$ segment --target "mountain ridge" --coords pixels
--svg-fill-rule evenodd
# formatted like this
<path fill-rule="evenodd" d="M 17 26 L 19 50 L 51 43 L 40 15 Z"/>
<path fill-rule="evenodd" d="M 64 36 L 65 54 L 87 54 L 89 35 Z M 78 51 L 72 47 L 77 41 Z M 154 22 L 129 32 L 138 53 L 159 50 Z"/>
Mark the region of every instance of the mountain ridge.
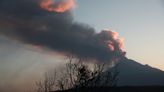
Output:
<path fill-rule="evenodd" d="M 157 68 L 151 67 L 153 66 L 145 65 L 141 64 L 136 61 L 135 61 L 131 59 L 126 58 L 122 59 L 118 64 L 117 69 L 119 71 L 118 80 L 118 86 L 142 86 L 147 85 L 145 86 L 158 85 L 164 85 L 164 71 L 161 70 Z"/>

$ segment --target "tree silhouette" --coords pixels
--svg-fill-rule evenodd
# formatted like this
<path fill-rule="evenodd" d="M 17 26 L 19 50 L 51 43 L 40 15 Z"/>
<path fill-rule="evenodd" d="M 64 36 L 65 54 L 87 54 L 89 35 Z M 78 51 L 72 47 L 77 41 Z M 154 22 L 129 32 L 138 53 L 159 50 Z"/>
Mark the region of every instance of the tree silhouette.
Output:
<path fill-rule="evenodd" d="M 68 59 L 69 61 L 65 66 L 63 70 L 64 71 L 57 71 L 55 70 L 50 72 L 46 72 L 43 80 L 36 82 L 37 88 L 37 92 L 46 92 L 58 90 L 79 89 L 78 88 L 96 87 L 111 87 L 116 85 L 118 72 L 117 69 L 113 68 L 106 69 L 105 65 L 106 66 L 109 66 L 109 64 L 104 64 L 106 63 L 101 64 L 96 63 L 90 68 L 84 61 L 84 59 L 75 58 L 74 56 L 69 56 Z"/>

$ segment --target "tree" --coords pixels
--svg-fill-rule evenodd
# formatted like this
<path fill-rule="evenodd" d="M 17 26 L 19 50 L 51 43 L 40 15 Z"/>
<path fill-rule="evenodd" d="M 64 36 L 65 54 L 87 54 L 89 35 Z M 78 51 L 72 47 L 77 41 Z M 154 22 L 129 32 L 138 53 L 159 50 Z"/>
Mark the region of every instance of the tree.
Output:
<path fill-rule="evenodd" d="M 44 79 L 37 82 L 36 83 L 37 88 L 37 92 L 50 92 L 48 91 L 53 90 L 53 88 L 56 83 L 56 76 L 57 78 L 56 74 L 56 70 L 52 71 L 54 72 L 46 72 L 44 76 Z"/>
<path fill-rule="evenodd" d="M 92 87 L 108 87 L 115 86 L 117 81 L 117 77 L 118 73 L 117 69 L 113 68 L 106 69 L 106 68 L 104 67 L 109 65 L 104 63 L 99 64 L 95 63 L 92 67 L 92 68 L 89 67 L 85 61 L 84 63 L 84 59 L 77 58 L 73 56 L 69 56 L 68 59 L 69 60 L 67 64 L 65 66 L 62 72 L 60 71 L 57 72 L 56 70 L 52 72 L 46 72 L 43 80 L 38 82 L 36 82 L 36 84 L 38 88 L 37 92 L 48 92 L 54 90 L 52 91 L 59 90 L 65 90 L 72 89 Z"/>

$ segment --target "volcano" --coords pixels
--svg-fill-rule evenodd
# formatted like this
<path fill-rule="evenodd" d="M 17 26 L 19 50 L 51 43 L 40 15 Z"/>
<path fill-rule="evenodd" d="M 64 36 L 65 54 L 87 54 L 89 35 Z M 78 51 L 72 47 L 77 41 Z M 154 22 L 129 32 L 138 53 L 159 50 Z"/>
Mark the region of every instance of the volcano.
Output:
<path fill-rule="evenodd" d="M 120 86 L 163 86 L 164 84 L 164 71 L 160 70 L 161 69 L 154 68 L 148 65 L 143 65 L 135 61 L 130 59 L 125 58 L 123 59 L 119 63 L 117 68 L 119 72 L 117 85 Z"/>

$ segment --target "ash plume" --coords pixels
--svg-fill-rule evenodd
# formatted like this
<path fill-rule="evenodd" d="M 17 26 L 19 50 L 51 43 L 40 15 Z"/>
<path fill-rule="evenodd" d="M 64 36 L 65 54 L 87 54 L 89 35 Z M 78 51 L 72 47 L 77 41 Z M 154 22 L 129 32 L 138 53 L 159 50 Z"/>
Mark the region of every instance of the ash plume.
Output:
<path fill-rule="evenodd" d="M 119 38 L 117 33 L 111 31 L 105 30 L 98 33 L 95 32 L 95 29 L 86 24 L 75 22 L 72 15 L 71 10 L 75 4 L 74 0 L 57 0 L 57 3 L 55 2 L 56 0 L 52 1 L 53 0 L 0 0 L 0 35 L 2 35 L 18 41 L 27 44 L 39 46 L 43 48 L 47 48 L 64 54 L 72 54 L 80 58 L 86 58 L 93 59 L 99 61 L 109 61 L 113 59 L 122 57 L 124 55 L 124 51 L 122 50 L 123 44 L 122 40 Z"/>

